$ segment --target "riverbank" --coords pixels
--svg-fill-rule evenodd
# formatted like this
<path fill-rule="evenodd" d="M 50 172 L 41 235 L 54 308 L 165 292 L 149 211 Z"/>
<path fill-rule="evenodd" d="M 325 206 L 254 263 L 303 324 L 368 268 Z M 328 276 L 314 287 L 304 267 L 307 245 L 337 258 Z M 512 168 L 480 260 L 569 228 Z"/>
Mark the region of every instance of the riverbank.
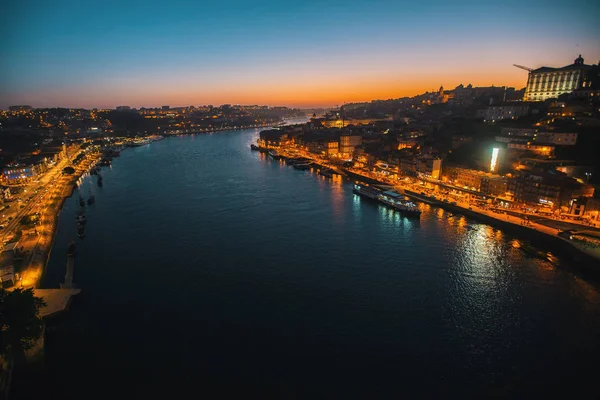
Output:
<path fill-rule="evenodd" d="M 245 126 L 226 127 L 210 129 L 186 129 L 170 131 L 166 131 L 162 133 L 166 137 L 171 136 L 186 135 L 203 134 L 207 134 L 226 131 L 233 131 L 250 129 L 267 128 L 272 128 L 274 129 L 287 124 L 284 120 L 280 122 L 275 122 L 260 124 L 256 124 Z"/>
<path fill-rule="evenodd" d="M 50 197 L 40 213 L 39 224 L 32 229 L 24 230 L 19 244 L 30 258 L 28 263 L 19 271 L 21 279 L 20 287 L 29 288 L 40 288 L 55 239 L 58 226 L 58 219 L 66 199 L 70 197 L 76 189 L 78 180 L 100 159 L 100 154 L 91 154 L 84 158 L 81 163 L 74 167 L 75 171 L 72 175 L 65 175 L 61 173 L 54 181 L 48 183 L 52 189 L 50 193 Z"/>
<path fill-rule="evenodd" d="M 338 170 L 349 180 L 354 181 L 358 180 L 370 184 L 394 188 L 399 192 L 416 201 L 439 207 L 454 213 L 458 213 L 506 231 L 541 245 L 552 248 L 553 252 L 559 255 L 568 257 L 584 270 L 600 275 L 600 249 L 572 240 L 569 236 L 563 237 L 561 231 L 527 219 L 491 211 L 469 204 L 464 205 L 456 202 L 444 201 L 417 193 L 415 189 L 399 182 L 384 181 L 368 175 L 359 170 L 330 165 L 326 161 L 319 159 L 304 151 L 301 156 L 309 158 L 313 163 L 325 168 L 333 168 Z M 285 157 L 299 157 L 284 150 L 279 149 L 279 153 Z M 586 227 L 581 227 L 582 231 Z"/>
<path fill-rule="evenodd" d="M 310 378 L 343 385 L 348 374 L 327 375 L 341 364 L 356 372 L 351 378 L 366 388 L 383 382 L 408 387 L 416 396 L 426 388 L 447 390 L 447 381 L 484 387 L 504 385 L 497 377 L 527 376 L 528 390 L 553 384 L 554 380 L 538 368 L 541 363 L 556 373 L 572 378 L 572 364 L 590 361 L 597 326 L 598 286 L 570 272 L 566 259 L 560 268 L 512 246 L 516 237 L 457 214 L 451 219 L 441 208 L 418 205 L 425 210 L 420 220 L 408 218 L 351 195 L 351 185 L 295 170 L 247 148 L 259 133 L 251 130 L 222 134 L 179 137 L 122 153 L 104 173 L 104 189 L 95 189 L 97 205 L 87 212 L 90 226 L 78 249 L 75 279 L 85 290 L 66 316 L 48 326 L 45 363 L 50 385 L 71 377 L 58 394 L 36 379 L 21 379 L 22 387 L 38 387 L 42 397 L 71 398 L 87 393 L 97 379 L 89 370 L 114 370 L 114 360 L 120 360 L 116 378 L 139 397 L 151 397 L 155 387 L 147 388 L 148 373 L 160 379 L 159 390 L 197 391 L 197 382 L 177 381 L 184 370 L 203 368 L 208 380 L 232 378 L 223 373 L 236 368 L 235 381 L 255 382 L 257 369 L 268 384 L 282 378 L 278 366 L 286 365 L 288 386 L 301 387 L 308 380 L 301 374 L 312 370 Z M 65 203 L 43 287 L 57 287 L 64 277 L 65 254 L 76 230 L 73 215 L 77 206 L 77 193 Z M 381 374 L 391 359 L 401 359 L 425 371 L 436 380 L 398 382 L 397 376 Z M 145 343 L 158 342 L 176 336 L 175 348 L 148 354 Z M 325 355 L 330 362 L 314 370 L 314 358 Z M 171 290 L 164 296 L 148 296 L 157 287 Z M 194 331 L 176 322 L 191 316 Z M 569 355 L 569 363 L 555 357 L 556 353 Z M 98 396 L 110 397 L 111 386 Z M 245 331 L 245 340 L 239 341 L 239 331 Z M 573 351 L 572 343 L 582 345 Z"/>

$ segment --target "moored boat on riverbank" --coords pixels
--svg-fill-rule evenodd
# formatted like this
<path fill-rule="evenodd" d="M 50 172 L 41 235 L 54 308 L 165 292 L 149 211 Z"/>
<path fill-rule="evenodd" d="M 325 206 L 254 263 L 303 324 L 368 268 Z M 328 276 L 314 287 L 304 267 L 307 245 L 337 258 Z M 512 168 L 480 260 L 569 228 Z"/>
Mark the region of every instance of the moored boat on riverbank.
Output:
<path fill-rule="evenodd" d="M 411 202 L 406 200 L 403 196 L 395 192 L 387 191 L 381 194 L 378 199 L 384 204 L 395 209 L 399 211 L 403 214 L 407 216 L 414 217 L 420 217 L 421 211 L 415 204 Z"/>
<path fill-rule="evenodd" d="M 353 193 L 366 197 L 373 200 L 379 200 L 379 196 L 383 193 L 383 191 L 372 186 L 356 183 L 353 188 Z"/>
<path fill-rule="evenodd" d="M 295 164 L 294 163 L 293 168 L 300 170 L 307 170 L 311 168 L 310 164 L 304 163 L 300 164 Z"/>
<path fill-rule="evenodd" d="M 280 160 L 282 157 L 276 150 L 272 149 L 270 149 L 269 151 L 268 149 L 268 154 L 272 159 L 276 160 Z"/>
<path fill-rule="evenodd" d="M 319 174 L 329 178 L 332 178 L 336 173 L 333 169 L 327 168 L 319 170 Z"/>

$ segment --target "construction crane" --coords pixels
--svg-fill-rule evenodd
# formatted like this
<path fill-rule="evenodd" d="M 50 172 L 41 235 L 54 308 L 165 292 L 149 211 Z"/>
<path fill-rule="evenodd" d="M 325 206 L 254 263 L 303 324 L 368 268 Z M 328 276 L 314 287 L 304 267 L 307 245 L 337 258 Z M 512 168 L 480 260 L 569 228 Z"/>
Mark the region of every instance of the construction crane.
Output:
<path fill-rule="evenodd" d="M 512 65 L 514 66 L 521 69 L 525 70 L 529 72 L 531 72 L 534 70 L 531 68 L 520 65 L 514 64 Z"/>

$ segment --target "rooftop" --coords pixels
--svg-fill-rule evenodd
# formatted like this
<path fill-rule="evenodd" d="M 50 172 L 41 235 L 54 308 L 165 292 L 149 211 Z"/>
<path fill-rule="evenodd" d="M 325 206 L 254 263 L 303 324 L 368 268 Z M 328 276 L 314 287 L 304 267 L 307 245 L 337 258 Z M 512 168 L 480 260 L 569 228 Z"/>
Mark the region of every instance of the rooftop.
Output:
<path fill-rule="evenodd" d="M 574 63 L 566 66 L 557 68 L 544 66 L 531 71 L 533 73 L 551 72 L 562 71 L 588 69 L 592 68 L 592 65 L 588 65 L 584 64 L 584 59 L 580 56 L 574 60 Z"/>

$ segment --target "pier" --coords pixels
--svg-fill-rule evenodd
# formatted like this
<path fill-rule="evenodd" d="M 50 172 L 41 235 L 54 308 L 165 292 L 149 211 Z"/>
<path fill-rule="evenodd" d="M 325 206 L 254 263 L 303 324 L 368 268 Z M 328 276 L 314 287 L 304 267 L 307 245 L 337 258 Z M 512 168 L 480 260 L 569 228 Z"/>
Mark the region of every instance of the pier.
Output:
<path fill-rule="evenodd" d="M 81 293 L 81 289 L 75 289 L 72 288 L 68 289 L 34 289 L 34 295 L 43 299 L 47 304 L 40 311 L 40 315 L 43 319 L 47 319 L 59 315 L 68 310 L 72 301 L 73 297 L 78 295 Z"/>

